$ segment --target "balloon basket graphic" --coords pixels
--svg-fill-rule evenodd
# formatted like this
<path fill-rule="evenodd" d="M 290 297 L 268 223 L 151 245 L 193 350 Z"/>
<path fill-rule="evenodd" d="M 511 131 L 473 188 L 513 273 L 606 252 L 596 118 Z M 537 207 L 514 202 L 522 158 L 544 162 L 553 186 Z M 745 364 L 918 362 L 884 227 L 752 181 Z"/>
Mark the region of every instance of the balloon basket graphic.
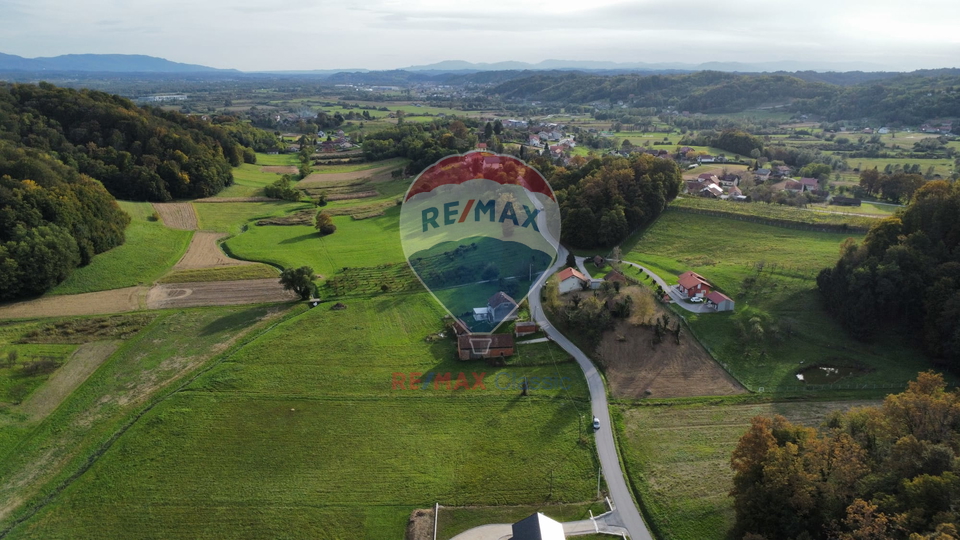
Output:
<path fill-rule="evenodd" d="M 475 355 L 485 356 L 489 354 L 490 347 L 493 340 L 488 336 L 475 336 L 471 335 L 468 336 L 471 352 Z"/>

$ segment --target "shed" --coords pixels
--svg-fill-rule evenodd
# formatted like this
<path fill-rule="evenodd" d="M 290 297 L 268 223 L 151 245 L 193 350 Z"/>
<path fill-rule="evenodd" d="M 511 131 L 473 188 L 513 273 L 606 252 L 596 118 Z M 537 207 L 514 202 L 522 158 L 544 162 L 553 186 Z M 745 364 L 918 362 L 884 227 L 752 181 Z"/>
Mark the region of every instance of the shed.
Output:
<path fill-rule="evenodd" d="M 718 291 L 713 291 L 706 295 L 707 305 L 715 308 L 717 312 L 728 311 L 733 311 L 735 306 L 734 301 L 729 297 Z"/>
<path fill-rule="evenodd" d="M 536 322 L 528 321 L 520 321 L 515 323 L 515 337 L 521 337 L 536 333 L 539 329 Z"/>

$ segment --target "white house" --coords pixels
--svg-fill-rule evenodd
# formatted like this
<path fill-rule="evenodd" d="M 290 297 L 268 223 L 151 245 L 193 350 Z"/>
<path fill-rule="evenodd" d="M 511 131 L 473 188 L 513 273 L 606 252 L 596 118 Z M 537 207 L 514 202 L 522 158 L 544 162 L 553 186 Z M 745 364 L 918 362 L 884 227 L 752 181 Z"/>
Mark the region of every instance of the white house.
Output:
<path fill-rule="evenodd" d="M 558 274 L 559 285 L 558 289 L 560 294 L 565 294 L 572 291 L 578 291 L 582 290 L 585 283 L 589 283 L 589 281 L 584 275 L 574 268 L 567 268 Z"/>

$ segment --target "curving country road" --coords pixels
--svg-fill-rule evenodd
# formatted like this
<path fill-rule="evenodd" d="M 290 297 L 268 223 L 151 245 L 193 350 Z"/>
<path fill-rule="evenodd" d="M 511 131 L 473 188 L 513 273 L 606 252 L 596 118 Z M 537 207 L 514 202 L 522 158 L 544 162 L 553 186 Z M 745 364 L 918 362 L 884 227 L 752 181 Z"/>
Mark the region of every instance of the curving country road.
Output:
<path fill-rule="evenodd" d="M 590 394 L 592 414 L 600 420 L 600 427 L 595 433 L 598 456 L 611 498 L 619 518 L 632 540 L 649 540 L 653 539 L 638 510 L 624 477 L 612 431 L 604 382 L 598 371 L 590 359 L 551 324 L 544 314 L 540 297 L 542 285 L 550 275 L 565 266 L 567 251 L 561 245 L 556 263 L 544 272 L 544 277 L 537 282 L 528 295 L 531 312 L 544 333 L 575 358 L 584 373 Z"/>

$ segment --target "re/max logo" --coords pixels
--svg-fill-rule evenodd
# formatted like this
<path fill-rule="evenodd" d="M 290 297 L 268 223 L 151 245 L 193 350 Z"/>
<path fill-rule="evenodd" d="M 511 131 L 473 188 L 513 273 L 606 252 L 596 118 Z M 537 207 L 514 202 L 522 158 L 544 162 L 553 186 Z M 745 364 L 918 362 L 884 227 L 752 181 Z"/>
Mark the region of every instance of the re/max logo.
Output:
<path fill-rule="evenodd" d="M 483 215 L 487 216 L 489 222 L 497 221 L 501 223 L 510 221 L 515 225 L 525 227 L 532 226 L 533 230 L 540 232 L 536 220 L 540 210 L 532 209 L 525 205 L 520 205 L 526 216 L 521 226 L 513 202 L 508 201 L 503 204 L 497 219 L 497 208 L 495 200 L 485 201 L 472 199 L 467 201 L 462 211 L 459 209 L 460 201 L 449 202 L 442 205 L 443 225 L 462 224 L 470 218 L 472 209 L 473 222 L 481 222 Z M 442 211 L 436 207 L 430 207 L 422 210 L 422 231 L 427 232 L 430 227 L 439 228 L 438 222 Z"/>

